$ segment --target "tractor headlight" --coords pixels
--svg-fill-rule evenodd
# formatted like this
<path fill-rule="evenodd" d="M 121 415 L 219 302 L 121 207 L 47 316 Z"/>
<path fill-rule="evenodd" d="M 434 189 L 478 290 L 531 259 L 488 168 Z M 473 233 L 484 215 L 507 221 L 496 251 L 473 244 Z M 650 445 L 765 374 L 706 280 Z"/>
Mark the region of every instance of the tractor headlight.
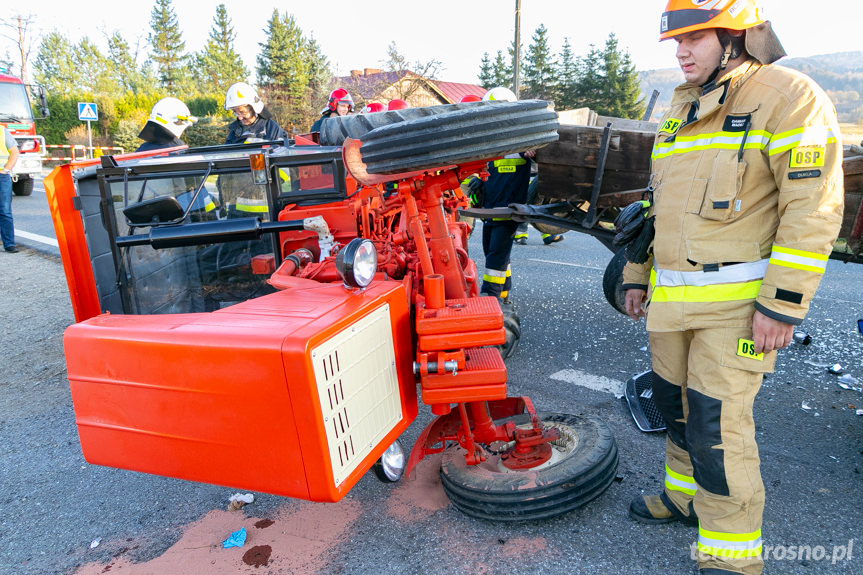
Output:
<path fill-rule="evenodd" d="M 398 481 L 402 476 L 404 472 L 406 464 L 405 452 L 401 443 L 398 439 L 391 445 L 390 445 L 373 467 L 374 473 L 379 480 L 386 483 L 390 483 Z"/>
<path fill-rule="evenodd" d="M 373 242 L 367 239 L 355 238 L 348 243 L 336 256 L 336 267 L 346 286 L 356 288 L 364 288 L 370 284 L 377 270 L 377 253 Z"/>

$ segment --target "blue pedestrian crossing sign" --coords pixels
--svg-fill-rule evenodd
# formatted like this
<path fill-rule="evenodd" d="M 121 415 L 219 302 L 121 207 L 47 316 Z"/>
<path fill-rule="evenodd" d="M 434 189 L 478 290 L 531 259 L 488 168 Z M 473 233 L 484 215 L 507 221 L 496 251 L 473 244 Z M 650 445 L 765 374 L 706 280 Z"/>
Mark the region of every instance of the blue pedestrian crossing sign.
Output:
<path fill-rule="evenodd" d="M 96 103 L 78 102 L 78 116 L 79 120 L 84 121 L 97 121 L 98 119 L 97 107 Z"/>

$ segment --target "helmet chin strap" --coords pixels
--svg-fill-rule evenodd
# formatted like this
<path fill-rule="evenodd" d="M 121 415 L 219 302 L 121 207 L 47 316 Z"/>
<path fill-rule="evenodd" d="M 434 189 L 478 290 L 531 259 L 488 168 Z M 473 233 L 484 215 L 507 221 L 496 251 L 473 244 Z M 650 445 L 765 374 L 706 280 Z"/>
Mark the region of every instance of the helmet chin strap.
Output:
<path fill-rule="evenodd" d="M 734 41 L 730 34 L 723 30 L 717 29 L 716 31 L 718 39 L 724 50 L 718 65 L 702 86 L 703 89 L 702 94 L 706 94 L 716 88 L 715 79 L 726 69 L 729 62 L 733 57 L 737 57 L 740 53 L 734 54 L 735 50 Z"/>

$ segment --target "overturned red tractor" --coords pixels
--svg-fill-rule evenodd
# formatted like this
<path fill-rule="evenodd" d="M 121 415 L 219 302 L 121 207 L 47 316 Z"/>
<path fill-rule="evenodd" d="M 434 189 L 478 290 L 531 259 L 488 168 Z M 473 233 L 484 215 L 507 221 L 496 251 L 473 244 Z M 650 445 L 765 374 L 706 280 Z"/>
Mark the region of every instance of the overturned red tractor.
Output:
<path fill-rule="evenodd" d="M 518 336 L 518 318 L 504 313 L 495 298 L 478 296 L 477 267 L 468 254 L 469 225 L 458 220 L 458 208 L 469 205 L 459 182 L 484 170 L 487 160 L 556 141 L 557 116 L 546 101 L 512 103 L 472 103 L 327 119 L 319 135 L 298 136 L 295 140 L 112 157 L 60 167 L 45 179 L 76 319 L 64 337 L 68 373 L 83 453 L 92 463 L 318 501 L 339 501 L 370 468 L 384 481 L 394 481 L 429 454 L 443 451 L 442 485 L 457 508 L 474 517 L 508 521 L 553 517 L 598 497 L 614 480 L 618 458 L 615 441 L 606 424 L 590 417 L 536 411 L 528 397 L 507 397 L 506 355 Z M 436 415 L 407 455 L 397 440 L 418 415 L 418 399 Z M 225 455 L 246 445 L 241 466 Z"/>

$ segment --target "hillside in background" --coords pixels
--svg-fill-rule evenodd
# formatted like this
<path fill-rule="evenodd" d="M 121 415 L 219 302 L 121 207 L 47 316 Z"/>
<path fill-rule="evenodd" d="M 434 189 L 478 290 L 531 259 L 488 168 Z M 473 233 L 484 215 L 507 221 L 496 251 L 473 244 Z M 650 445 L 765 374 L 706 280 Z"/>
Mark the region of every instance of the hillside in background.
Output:
<path fill-rule="evenodd" d="M 863 123 L 863 51 L 854 51 L 820 55 L 802 58 L 783 58 L 778 64 L 803 72 L 813 78 L 828 94 L 836 107 L 840 122 L 855 123 Z M 652 118 L 656 121 L 669 106 L 673 89 L 683 81 L 683 75 L 677 67 L 639 72 L 643 93 L 648 100 L 654 89 L 659 90 L 660 94 Z"/>

